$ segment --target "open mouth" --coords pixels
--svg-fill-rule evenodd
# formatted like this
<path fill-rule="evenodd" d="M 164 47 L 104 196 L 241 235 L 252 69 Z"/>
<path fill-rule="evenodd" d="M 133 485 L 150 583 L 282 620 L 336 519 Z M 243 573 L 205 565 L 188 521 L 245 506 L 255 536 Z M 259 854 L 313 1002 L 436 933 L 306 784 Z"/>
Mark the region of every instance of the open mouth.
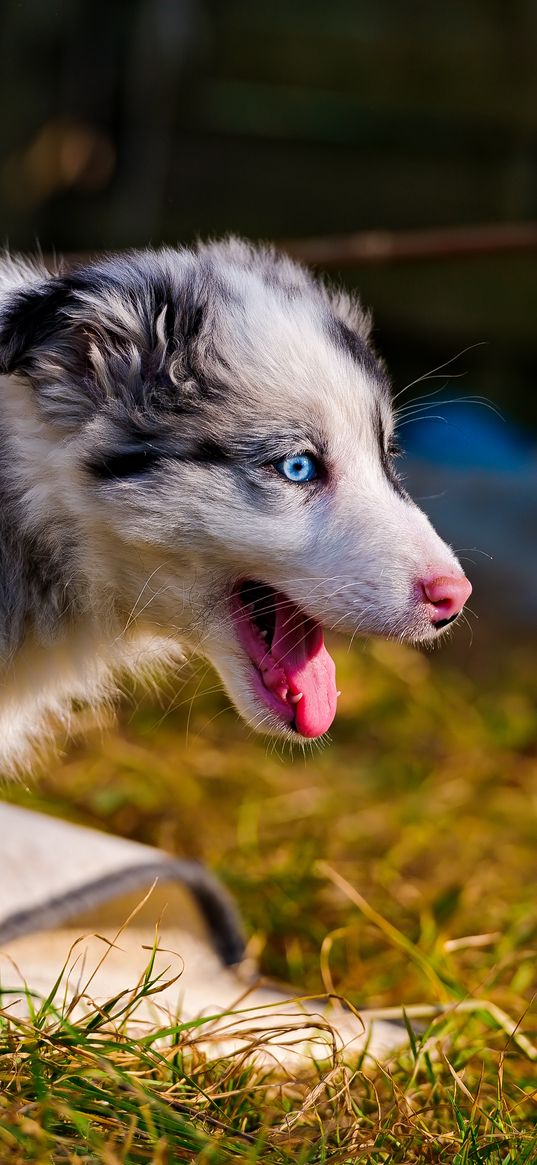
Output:
<path fill-rule="evenodd" d="M 335 716 L 337 700 L 335 665 L 325 646 L 322 626 L 305 613 L 284 594 L 263 583 L 252 580 L 241 580 L 234 589 L 231 603 L 233 619 L 239 641 L 253 666 L 253 686 L 256 694 L 268 709 L 301 737 L 315 738 L 327 731 Z"/>

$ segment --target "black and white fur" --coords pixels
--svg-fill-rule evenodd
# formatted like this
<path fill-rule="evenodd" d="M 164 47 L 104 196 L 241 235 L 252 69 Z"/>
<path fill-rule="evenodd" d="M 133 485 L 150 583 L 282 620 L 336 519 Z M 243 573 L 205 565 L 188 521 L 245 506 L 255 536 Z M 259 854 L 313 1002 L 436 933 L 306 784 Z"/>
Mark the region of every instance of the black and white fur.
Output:
<path fill-rule="evenodd" d="M 196 248 L 151 250 L 109 258 L 70 273 L 50 275 L 42 265 L 5 257 L 0 266 L 0 752 L 5 772 L 31 765 L 45 738 L 69 722 L 73 700 L 97 704 L 115 692 L 117 674 L 172 664 L 192 650 L 212 660 L 243 717 L 265 732 L 288 732 L 258 703 L 249 683 L 248 665 L 229 618 L 229 595 L 239 577 L 258 579 L 284 592 L 313 618 L 344 631 L 428 640 L 438 634 L 415 583 L 426 571 L 460 573 L 459 563 L 400 485 L 392 459 L 393 421 L 388 377 L 369 344 L 370 319 L 357 301 L 316 281 L 298 265 L 270 250 L 231 240 Z M 311 449 L 323 467 L 323 478 L 300 489 L 272 471 L 278 457 Z"/>

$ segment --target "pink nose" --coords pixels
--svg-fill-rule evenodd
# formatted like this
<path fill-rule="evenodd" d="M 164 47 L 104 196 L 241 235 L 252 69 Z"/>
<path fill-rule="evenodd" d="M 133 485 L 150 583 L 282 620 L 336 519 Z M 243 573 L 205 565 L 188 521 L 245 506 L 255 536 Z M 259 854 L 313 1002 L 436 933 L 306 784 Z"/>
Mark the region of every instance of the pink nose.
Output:
<path fill-rule="evenodd" d="M 472 587 L 468 579 L 463 575 L 446 575 L 427 580 L 422 580 L 421 584 L 425 598 L 429 601 L 435 609 L 432 621 L 436 623 L 452 619 L 459 614 L 470 595 L 472 591 Z"/>

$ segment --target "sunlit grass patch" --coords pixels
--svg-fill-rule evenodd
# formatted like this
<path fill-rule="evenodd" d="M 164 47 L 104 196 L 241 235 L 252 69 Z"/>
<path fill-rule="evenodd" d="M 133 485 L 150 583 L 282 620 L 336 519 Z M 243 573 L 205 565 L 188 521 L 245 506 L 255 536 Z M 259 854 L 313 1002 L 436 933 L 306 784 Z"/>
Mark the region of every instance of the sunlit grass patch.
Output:
<path fill-rule="evenodd" d="M 10 799 L 210 862 L 236 894 L 247 922 L 251 952 L 260 958 L 263 971 L 306 992 L 335 991 L 359 1007 L 422 1009 L 413 1045 L 390 1070 L 332 1064 L 302 1081 L 268 1086 L 243 1065 L 209 1059 L 199 1051 L 187 1071 L 179 1033 L 173 1054 L 124 1033 L 114 1038 L 78 1024 L 70 1031 L 52 1014 L 41 1028 L 6 1017 L 1 1033 L 0 1161 L 172 1162 L 176 1160 L 292 1162 L 490 1162 L 496 1165 L 537 1161 L 537 1072 L 528 1045 L 536 1042 L 537 936 L 536 862 L 537 822 L 537 667 L 535 651 L 514 648 L 470 675 L 460 664 L 383 643 L 337 657 L 342 701 L 330 747 L 292 761 L 244 730 L 220 694 L 196 692 L 197 680 L 158 706 L 139 695 L 112 733 L 80 744 L 35 787 L 9 789 Z"/>
<path fill-rule="evenodd" d="M 8 1006 L 0 1015 L 0 1143 L 3 1161 L 201 1162 L 252 1161 L 279 1163 L 295 1161 L 453 1161 L 517 1162 L 534 1160 L 534 1092 L 537 1082 L 531 1063 L 519 1059 L 517 1084 L 512 1080 L 513 1054 L 520 1051 L 486 1002 L 463 1013 L 457 1006 L 431 1021 L 418 1036 L 408 1020 L 409 1049 L 388 1067 L 365 1062 L 347 1065 L 341 1055 L 295 1080 L 287 1074 L 256 1070 L 241 1051 L 224 1059 L 206 1054 L 203 1020 L 135 1036 L 129 1032 L 129 1008 L 121 1008 L 120 1020 L 110 1022 L 111 1005 L 92 1009 L 84 1020 L 75 1023 L 49 998 L 25 1020 L 10 1018 Z M 148 973 L 144 989 L 157 990 Z M 253 1029 L 250 1048 L 256 1049 L 258 1037 Z"/>

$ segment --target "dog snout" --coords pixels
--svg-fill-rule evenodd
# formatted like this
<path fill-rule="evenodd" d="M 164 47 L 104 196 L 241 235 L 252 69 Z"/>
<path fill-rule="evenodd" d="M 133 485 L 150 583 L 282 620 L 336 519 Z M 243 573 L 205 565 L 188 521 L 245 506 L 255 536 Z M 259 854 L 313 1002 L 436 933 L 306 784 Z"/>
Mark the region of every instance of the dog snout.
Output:
<path fill-rule="evenodd" d="M 460 613 L 472 591 L 472 586 L 468 579 L 462 574 L 446 574 L 420 580 L 421 595 L 427 604 L 433 626 L 439 629 L 453 621 Z"/>

